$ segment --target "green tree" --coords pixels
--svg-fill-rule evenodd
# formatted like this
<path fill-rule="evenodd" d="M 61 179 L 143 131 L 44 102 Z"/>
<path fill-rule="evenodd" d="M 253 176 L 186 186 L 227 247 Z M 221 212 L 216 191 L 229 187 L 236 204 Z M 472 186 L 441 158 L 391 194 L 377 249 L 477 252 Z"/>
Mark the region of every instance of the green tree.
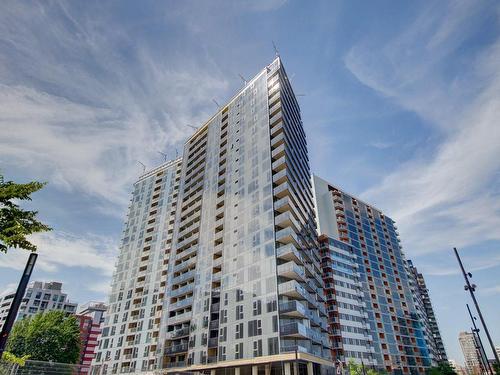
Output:
<path fill-rule="evenodd" d="M 18 357 L 28 355 L 31 360 L 50 361 L 73 364 L 78 362 L 80 357 L 81 340 L 78 321 L 76 317 L 72 315 L 68 316 L 62 311 L 51 311 L 43 313 L 39 313 L 31 317 L 28 317 L 16 322 L 10 334 L 7 344 L 7 350 Z"/>
<path fill-rule="evenodd" d="M 13 367 L 24 367 L 26 360 L 30 357 L 28 356 L 18 357 L 11 353 L 6 351 L 4 351 L 0 362 L 0 375 L 11 375 L 12 373 Z"/>
<path fill-rule="evenodd" d="M 18 184 L 11 181 L 4 182 L 3 176 L 0 173 L 0 252 L 6 252 L 10 248 L 20 248 L 32 251 L 36 251 L 37 247 L 28 240 L 27 236 L 34 233 L 52 230 L 51 228 L 37 220 L 37 211 L 22 210 L 15 202 L 18 200 L 31 200 L 31 194 L 41 189 L 46 184 L 40 182 L 34 181 L 24 184 Z"/>
<path fill-rule="evenodd" d="M 457 375 L 453 368 L 451 366 L 448 362 L 442 362 L 437 365 L 439 366 L 432 367 L 428 370 L 428 374 L 431 375 Z"/>
<path fill-rule="evenodd" d="M 356 364 L 353 360 L 349 360 L 348 364 L 349 374 L 352 375 L 375 375 L 386 374 L 386 372 L 384 371 L 377 371 L 373 369 L 365 367 L 364 365 L 364 372 L 363 370 L 363 366 L 360 364 Z"/>

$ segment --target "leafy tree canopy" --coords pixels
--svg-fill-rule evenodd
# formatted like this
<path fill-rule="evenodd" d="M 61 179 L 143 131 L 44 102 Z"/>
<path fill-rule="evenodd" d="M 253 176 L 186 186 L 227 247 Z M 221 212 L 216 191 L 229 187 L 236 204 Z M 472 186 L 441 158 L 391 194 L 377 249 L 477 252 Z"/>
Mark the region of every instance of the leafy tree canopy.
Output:
<path fill-rule="evenodd" d="M 52 361 L 62 363 L 69 363 L 73 364 L 78 362 L 80 357 L 81 340 L 78 321 L 76 317 L 72 315 L 68 316 L 62 311 L 51 311 L 43 313 L 39 313 L 31 317 L 28 317 L 16 322 L 10 334 L 7 344 L 7 350 L 11 353 L 17 356 L 22 356 L 29 355 L 29 359 L 43 361 Z"/>
<path fill-rule="evenodd" d="M 6 252 L 10 248 L 20 248 L 32 251 L 36 251 L 37 247 L 28 240 L 27 236 L 34 233 L 52 230 L 51 228 L 37 220 L 37 211 L 22 210 L 16 202 L 16 200 L 31 200 L 31 194 L 41 189 L 46 184 L 40 182 L 34 181 L 24 184 L 18 184 L 11 181 L 5 182 L 2 175 L 0 173 L 0 252 Z"/>
<path fill-rule="evenodd" d="M 366 366 L 364 366 L 364 370 L 363 371 L 363 366 L 360 364 L 356 364 L 353 360 L 349 360 L 348 364 L 349 374 L 352 375 L 365 375 L 363 374 L 370 375 L 377 375 L 386 374 L 386 372 L 384 371 L 379 371 L 369 368 Z"/>
<path fill-rule="evenodd" d="M 453 368 L 451 366 L 448 362 L 442 362 L 438 364 L 438 366 L 430 368 L 428 372 L 429 375 L 457 375 Z"/>

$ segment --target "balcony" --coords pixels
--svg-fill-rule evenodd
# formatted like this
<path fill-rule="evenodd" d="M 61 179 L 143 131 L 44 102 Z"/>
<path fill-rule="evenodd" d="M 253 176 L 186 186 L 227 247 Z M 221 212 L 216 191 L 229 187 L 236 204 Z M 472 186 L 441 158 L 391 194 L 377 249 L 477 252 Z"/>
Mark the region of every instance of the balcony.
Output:
<path fill-rule="evenodd" d="M 191 283 L 187 285 L 180 288 L 175 289 L 171 290 L 170 295 L 172 297 L 177 297 L 188 293 L 193 292 L 194 287 L 194 283 Z"/>
<path fill-rule="evenodd" d="M 181 260 L 188 257 L 193 254 L 197 252 L 198 248 L 197 246 L 193 246 L 193 247 L 188 248 L 179 253 L 175 255 L 176 260 Z"/>
<path fill-rule="evenodd" d="M 172 311 L 178 310 L 184 308 L 193 304 L 193 297 L 190 297 L 183 300 L 170 304 L 169 309 Z"/>
<path fill-rule="evenodd" d="M 172 284 L 176 284 L 184 282 L 191 279 L 194 279 L 195 275 L 195 270 L 192 270 L 173 278 L 172 280 Z"/>
<path fill-rule="evenodd" d="M 280 302 L 279 309 L 280 314 L 281 314 L 288 316 L 299 317 L 306 318 L 308 309 L 300 302 L 295 300 L 291 300 L 293 301 Z"/>
<path fill-rule="evenodd" d="M 307 279 L 303 267 L 298 266 L 295 262 L 291 261 L 280 265 L 278 265 L 277 269 L 278 275 L 289 279 L 292 279 L 300 281 L 304 281 Z"/>
<path fill-rule="evenodd" d="M 178 272 L 192 265 L 196 264 L 197 260 L 197 257 L 195 256 L 193 257 L 188 259 L 174 266 L 173 271 L 174 272 Z"/>
<path fill-rule="evenodd" d="M 185 352 L 187 352 L 188 348 L 188 344 L 186 343 L 182 343 L 184 344 L 173 345 L 169 347 L 165 348 L 165 354 L 168 355 Z"/>
<path fill-rule="evenodd" d="M 183 327 L 185 328 L 178 329 L 167 333 L 167 338 L 172 339 L 189 336 L 190 332 L 190 328 L 188 327 Z"/>
<path fill-rule="evenodd" d="M 300 285 L 297 281 L 293 280 L 287 282 L 279 284 L 278 288 L 280 294 L 288 296 L 288 297 L 302 300 L 306 300 L 309 304 L 309 307 L 317 309 L 320 303 L 316 301 L 314 297 L 309 294 L 305 288 Z"/>
<path fill-rule="evenodd" d="M 192 316 L 192 312 L 190 311 L 170 317 L 167 319 L 167 323 L 168 325 L 172 325 L 182 323 L 180 322 L 190 321 Z"/>
<path fill-rule="evenodd" d="M 288 228 L 283 229 L 276 232 L 276 241 L 282 244 L 288 244 L 292 243 L 293 244 L 298 248 L 300 248 L 300 244 L 298 236 L 292 228 L 288 227 Z"/>

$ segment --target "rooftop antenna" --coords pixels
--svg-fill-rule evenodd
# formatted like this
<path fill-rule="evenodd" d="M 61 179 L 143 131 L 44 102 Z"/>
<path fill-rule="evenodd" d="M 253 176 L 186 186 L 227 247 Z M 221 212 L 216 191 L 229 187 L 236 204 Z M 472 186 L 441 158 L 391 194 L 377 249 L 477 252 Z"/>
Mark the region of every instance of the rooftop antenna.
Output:
<path fill-rule="evenodd" d="M 138 163 L 143 167 L 143 174 L 146 170 L 146 165 L 140 161 L 138 159 L 137 162 Z"/>
<path fill-rule="evenodd" d="M 178 158 L 178 149 L 176 148 L 175 150 L 176 154 L 176 158 Z"/>
<path fill-rule="evenodd" d="M 184 125 L 187 126 L 195 130 L 199 129 L 198 128 L 192 125 L 188 124 Z"/>
<path fill-rule="evenodd" d="M 216 101 L 214 97 L 212 100 L 217 106 L 219 109 L 221 107 L 217 101 Z"/>
<path fill-rule="evenodd" d="M 273 48 L 275 53 L 275 57 L 279 57 L 280 56 L 279 53 L 278 49 L 274 41 L 272 41 Z"/>
<path fill-rule="evenodd" d="M 244 86 L 248 85 L 247 84 L 247 80 L 240 74 L 238 74 L 240 78 L 241 78 L 244 83 Z"/>
<path fill-rule="evenodd" d="M 160 151 L 157 152 L 162 155 L 164 158 L 164 162 L 168 161 L 167 160 L 167 154 L 164 153 Z"/>

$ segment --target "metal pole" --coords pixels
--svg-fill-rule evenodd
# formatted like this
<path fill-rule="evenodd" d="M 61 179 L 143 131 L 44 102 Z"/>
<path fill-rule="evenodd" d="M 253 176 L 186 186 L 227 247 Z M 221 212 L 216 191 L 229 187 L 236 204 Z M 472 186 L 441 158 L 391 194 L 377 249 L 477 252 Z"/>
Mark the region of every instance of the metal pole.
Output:
<path fill-rule="evenodd" d="M 474 294 L 475 288 L 476 287 L 474 284 L 470 285 L 469 277 L 471 277 L 471 273 L 467 274 L 465 270 L 460 257 L 456 248 L 454 248 L 454 251 L 462 271 L 464 277 L 466 282 L 465 290 L 468 290 L 474 303 L 480 319 L 484 329 L 494 355 L 497 365 L 500 365 L 500 361 L 494 345 L 488 330 L 480 309 L 477 301 Z"/>
<path fill-rule="evenodd" d="M 479 332 L 480 331 L 477 327 L 475 323 L 475 319 L 476 319 L 472 314 L 470 308 L 468 304 L 466 304 L 469 313 L 473 326 L 473 330 L 476 334 L 481 351 L 481 356 L 483 356 L 483 354 L 486 360 L 487 370 L 489 370 L 491 374 L 494 374 L 493 370 L 491 367 L 491 365 L 488 360 L 487 357 Z"/>
<path fill-rule="evenodd" d="M 478 361 L 481 372 L 482 374 L 484 370 L 487 374 L 488 372 L 488 370 L 484 363 L 485 359 L 482 354 L 481 349 L 478 342 L 476 333 L 475 333 L 474 329 L 471 329 L 473 337 L 474 345 L 476 353 L 476 354 L 478 357 Z"/>
<path fill-rule="evenodd" d="M 1 332 L 0 333 L 0 358 L 1 358 L 5 350 L 8 338 L 9 335 L 17 316 L 18 311 L 23 298 L 33 269 L 38 255 L 35 253 L 31 253 L 26 264 L 25 268 L 18 286 L 7 316 Z"/>

